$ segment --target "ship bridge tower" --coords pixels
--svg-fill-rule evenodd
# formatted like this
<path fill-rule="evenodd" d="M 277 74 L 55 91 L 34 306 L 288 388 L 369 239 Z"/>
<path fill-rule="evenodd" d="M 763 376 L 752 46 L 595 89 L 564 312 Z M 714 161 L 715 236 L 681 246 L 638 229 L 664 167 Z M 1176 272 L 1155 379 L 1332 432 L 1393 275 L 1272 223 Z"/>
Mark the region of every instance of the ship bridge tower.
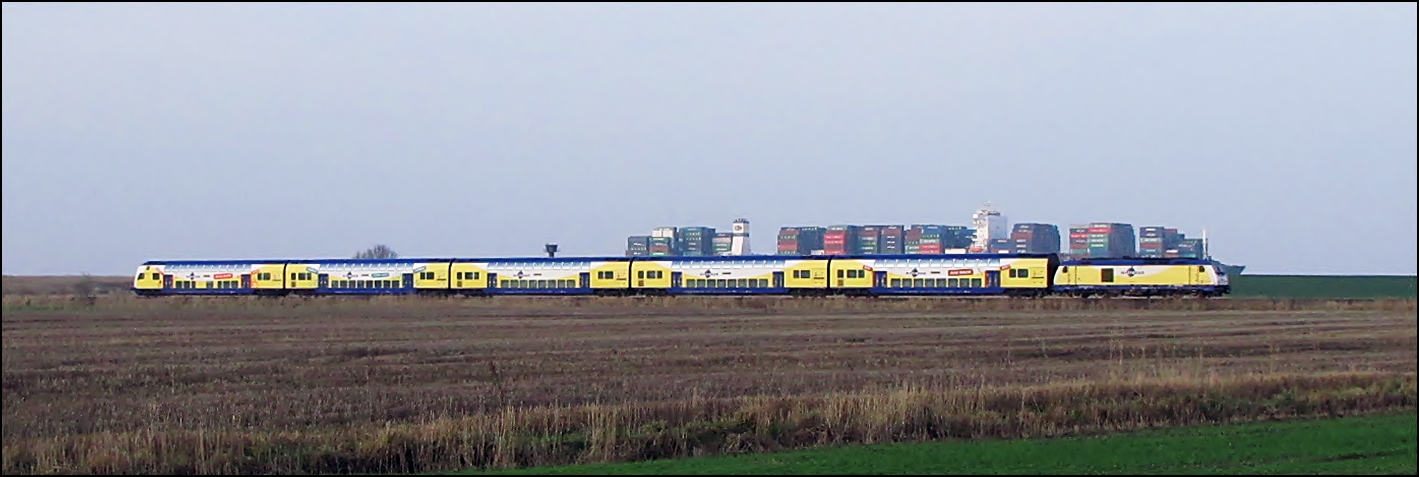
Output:
<path fill-rule="evenodd" d="M 989 253 L 991 241 L 997 239 L 1006 239 L 1009 235 L 1007 220 L 1000 212 L 992 208 L 988 201 L 984 207 L 973 214 L 972 221 L 975 236 L 969 250 L 970 253 Z"/>
<path fill-rule="evenodd" d="M 749 239 L 749 220 L 740 218 L 733 221 L 731 231 L 731 248 L 730 255 L 738 256 L 751 255 L 751 249 Z"/>

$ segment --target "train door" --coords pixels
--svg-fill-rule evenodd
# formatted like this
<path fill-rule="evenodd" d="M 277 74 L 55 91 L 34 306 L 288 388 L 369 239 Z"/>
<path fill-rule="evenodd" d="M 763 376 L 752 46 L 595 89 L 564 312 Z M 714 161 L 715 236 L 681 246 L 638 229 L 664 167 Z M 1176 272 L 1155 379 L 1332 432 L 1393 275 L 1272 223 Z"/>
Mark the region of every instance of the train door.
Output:
<path fill-rule="evenodd" d="M 783 288 L 785 283 L 784 280 L 784 273 L 781 271 L 773 272 L 772 277 L 773 282 L 772 284 L 773 288 Z"/>
<path fill-rule="evenodd" d="M 248 272 L 248 274 L 242 274 L 240 277 L 240 284 L 241 288 L 246 289 L 251 288 L 251 276 Z"/>
<path fill-rule="evenodd" d="M 173 282 L 174 280 L 173 275 L 164 273 L 163 276 L 163 288 L 168 289 L 173 288 Z"/>
<path fill-rule="evenodd" d="M 405 288 L 410 289 L 414 288 L 414 273 L 405 273 L 402 277 L 403 285 L 401 285 Z"/>
<path fill-rule="evenodd" d="M 682 272 L 671 272 L 671 288 L 681 288 L 682 278 Z"/>
<path fill-rule="evenodd" d="M 497 273 L 491 272 L 486 273 L 487 279 L 487 283 L 486 288 L 492 289 L 497 287 Z"/>
<path fill-rule="evenodd" d="M 995 288 L 1000 286 L 1000 272 L 997 270 L 990 270 L 985 272 L 986 277 L 985 280 L 985 284 L 984 284 L 986 288 Z"/>
<path fill-rule="evenodd" d="M 1207 285 L 1211 283 L 1210 277 L 1207 271 L 1207 266 L 1203 265 L 1197 265 L 1195 266 L 1189 266 L 1190 285 Z"/>
<path fill-rule="evenodd" d="M 645 283 L 645 277 L 646 273 L 643 269 L 636 272 L 637 282 L 637 287 L 644 287 Z"/>
<path fill-rule="evenodd" d="M 579 275 L 579 288 L 586 289 L 591 288 L 591 272 L 581 272 Z"/>
<path fill-rule="evenodd" d="M 319 273 L 318 276 L 318 288 L 325 289 L 329 287 L 329 273 Z"/>
<path fill-rule="evenodd" d="M 886 288 L 888 281 L 888 275 L 886 271 L 874 271 L 874 287 L 879 288 Z"/>

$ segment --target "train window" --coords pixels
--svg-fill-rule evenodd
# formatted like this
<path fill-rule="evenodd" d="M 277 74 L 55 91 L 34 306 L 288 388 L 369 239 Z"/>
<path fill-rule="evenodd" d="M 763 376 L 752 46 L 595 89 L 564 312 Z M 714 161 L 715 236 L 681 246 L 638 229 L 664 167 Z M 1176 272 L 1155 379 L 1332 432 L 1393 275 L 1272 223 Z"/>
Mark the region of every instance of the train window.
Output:
<path fill-rule="evenodd" d="M 959 287 L 959 279 L 955 278 L 952 278 L 948 279 L 948 286 L 952 288 L 956 288 Z"/>
<path fill-rule="evenodd" d="M 1027 269 L 1019 269 L 1019 278 L 1028 278 L 1029 276 L 1029 270 Z"/>
<path fill-rule="evenodd" d="M 1059 272 L 1063 273 L 1067 273 L 1069 271 L 1069 267 L 1067 266 L 1062 266 L 1059 268 Z"/>
<path fill-rule="evenodd" d="M 761 289 L 762 288 L 768 288 L 769 286 L 769 280 L 767 279 L 759 279 Z"/>
<path fill-rule="evenodd" d="M 919 278 L 915 278 L 913 284 L 914 287 L 924 287 L 925 285 L 925 279 Z"/>
<path fill-rule="evenodd" d="M 901 285 L 901 279 L 897 278 L 894 278 L 890 280 L 890 286 L 893 287 L 900 287 Z"/>
<path fill-rule="evenodd" d="M 291 272 L 291 280 L 297 280 L 297 274 L 293 272 L 292 274 Z"/>
<path fill-rule="evenodd" d="M 738 279 L 738 286 L 741 288 L 748 288 L 749 286 L 748 279 Z"/>
<path fill-rule="evenodd" d="M 845 270 L 840 269 L 838 270 L 837 271 L 837 278 L 845 278 Z"/>
<path fill-rule="evenodd" d="M 637 274 L 638 279 L 644 279 L 645 277 L 645 271 L 638 271 Z"/>
<path fill-rule="evenodd" d="M 1206 271 L 1204 266 L 1198 266 L 1197 269 L 1198 272 L 1204 272 Z"/>
<path fill-rule="evenodd" d="M 1114 282 L 1114 270 L 1111 268 L 1105 268 L 1101 270 L 1101 282 Z"/>

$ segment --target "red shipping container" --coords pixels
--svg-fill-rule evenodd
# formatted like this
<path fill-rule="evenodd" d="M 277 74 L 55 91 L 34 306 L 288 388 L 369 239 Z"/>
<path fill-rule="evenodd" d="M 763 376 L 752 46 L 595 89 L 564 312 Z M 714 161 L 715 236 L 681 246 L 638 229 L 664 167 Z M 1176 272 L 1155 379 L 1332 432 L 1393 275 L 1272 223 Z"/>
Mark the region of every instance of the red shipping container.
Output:
<path fill-rule="evenodd" d="M 1070 233 L 1070 238 L 1087 238 L 1089 234 L 1087 233 Z"/>
<path fill-rule="evenodd" d="M 1016 240 L 1025 239 L 1027 240 L 1033 238 L 1034 235 L 1033 232 L 1013 232 L 1010 234 L 1010 238 Z"/>

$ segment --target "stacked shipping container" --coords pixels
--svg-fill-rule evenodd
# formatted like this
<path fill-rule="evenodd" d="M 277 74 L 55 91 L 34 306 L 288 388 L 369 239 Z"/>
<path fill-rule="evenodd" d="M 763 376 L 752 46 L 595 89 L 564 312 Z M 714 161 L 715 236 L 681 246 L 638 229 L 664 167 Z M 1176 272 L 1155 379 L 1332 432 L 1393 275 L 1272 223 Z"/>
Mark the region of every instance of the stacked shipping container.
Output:
<path fill-rule="evenodd" d="M 900 225 L 893 225 L 891 226 L 884 226 L 881 231 L 879 244 L 880 253 L 887 254 L 900 254 L 904 253 L 904 236 L 905 228 Z"/>
<path fill-rule="evenodd" d="M 631 256 L 635 257 L 648 256 L 650 252 L 650 236 L 630 236 L 627 240 L 626 256 Z"/>
<path fill-rule="evenodd" d="M 1015 225 L 1010 237 L 1012 244 L 1012 251 L 1016 253 L 1058 253 L 1060 249 L 1060 237 L 1058 229 L 1054 224 L 1021 223 Z"/>
<path fill-rule="evenodd" d="M 673 237 L 650 237 L 649 256 L 671 256 L 678 255 L 674 249 L 674 241 Z"/>
<path fill-rule="evenodd" d="M 1077 225 L 1071 227 L 1070 240 L 1070 255 L 1095 258 L 1106 257 L 1119 257 L 1134 256 L 1136 252 L 1136 244 L 1134 231 L 1130 224 L 1097 222 L 1082 226 Z"/>
<path fill-rule="evenodd" d="M 1139 229 L 1139 236 L 1138 253 L 1140 257 L 1156 258 L 1163 257 L 1165 249 L 1171 244 L 1165 228 L 1160 226 L 1146 226 Z"/>
<path fill-rule="evenodd" d="M 720 256 L 730 255 L 732 248 L 732 233 L 726 232 L 716 232 L 712 240 L 712 247 L 713 255 Z"/>
<path fill-rule="evenodd" d="M 1079 257 L 1088 257 L 1088 226 L 1073 225 L 1069 228 L 1068 255 Z"/>
<path fill-rule="evenodd" d="M 875 254 L 880 253 L 880 240 L 883 226 L 878 226 L 871 225 L 858 227 L 856 233 L 856 245 L 849 249 L 853 254 Z"/>
<path fill-rule="evenodd" d="M 678 255 L 676 236 L 677 229 L 674 227 L 659 227 L 652 230 L 650 242 L 650 256 L 673 256 Z"/>
<path fill-rule="evenodd" d="M 824 228 L 816 226 L 805 226 L 801 227 L 784 227 L 780 229 L 777 246 L 776 253 L 780 255 L 811 255 L 823 253 Z"/>
<path fill-rule="evenodd" d="M 912 254 L 943 254 L 947 249 L 964 248 L 970 244 L 973 234 L 967 227 L 927 224 L 913 224 L 905 233 L 903 253 Z"/>
<path fill-rule="evenodd" d="M 847 255 L 857 248 L 858 227 L 849 225 L 837 225 L 828 227 L 824 234 L 824 254 L 831 255 Z"/>
<path fill-rule="evenodd" d="M 1204 254 L 1202 239 L 1189 239 L 1175 228 L 1167 228 L 1159 226 L 1140 227 L 1138 250 L 1139 256 L 1146 257 L 1187 258 L 1202 258 Z"/>
<path fill-rule="evenodd" d="M 696 226 L 694 227 L 686 227 L 680 228 L 677 232 L 677 237 L 679 256 L 709 256 L 713 254 L 713 238 L 715 234 L 715 229 L 711 227 Z"/>

